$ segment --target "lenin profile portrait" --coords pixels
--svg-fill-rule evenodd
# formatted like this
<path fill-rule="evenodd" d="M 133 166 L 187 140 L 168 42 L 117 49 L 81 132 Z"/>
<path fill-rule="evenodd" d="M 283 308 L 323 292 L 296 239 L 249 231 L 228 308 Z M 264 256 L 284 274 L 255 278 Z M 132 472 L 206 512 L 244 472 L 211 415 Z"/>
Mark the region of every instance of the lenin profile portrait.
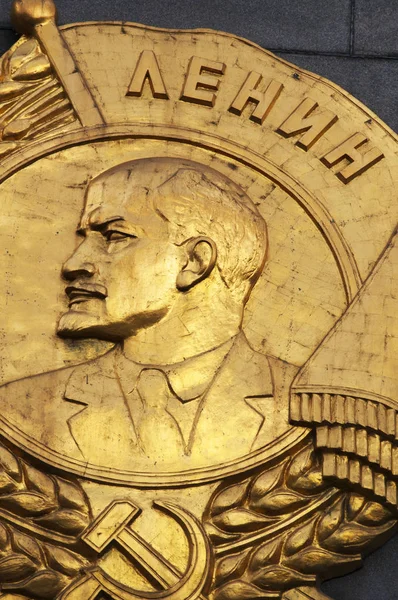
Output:
<path fill-rule="evenodd" d="M 226 175 L 196 162 L 179 158 L 146 158 L 120 164 L 94 176 L 87 185 L 82 216 L 77 229 L 77 248 L 60 268 L 65 287 L 66 307 L 57 324 L 57 335 L 63 338 L 105 340 L 114 344 L 108 352 L 93 360 L 8 383 L 0 388 L 0 400 L 5 420 L 17 424 L 29 442 L 79 463 L 136 471 L 154 470 L 164 472 L 202 468 L 227 463 L 266 447 L 289 428 L 287 381 L 292 365 L 254 350 L 241 327 L 246 303 L 267 261 L 267 225 L 250 197 Z"/>

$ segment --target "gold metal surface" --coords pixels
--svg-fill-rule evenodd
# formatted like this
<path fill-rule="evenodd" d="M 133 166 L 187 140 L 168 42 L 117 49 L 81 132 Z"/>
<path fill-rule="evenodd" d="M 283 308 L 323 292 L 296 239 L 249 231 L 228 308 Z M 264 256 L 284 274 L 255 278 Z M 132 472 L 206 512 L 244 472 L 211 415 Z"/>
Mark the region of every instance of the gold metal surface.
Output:
<path fill-rule="evenodd" d="M 297 68 L 245 40 L 221 32 L 161 30 L 129 23 L 83 23 L 57 28 L 53 1 L 13 0 L 12 21 L 22 37 L 1 60 L 0 97 L 1 266 L 3 281 L 0 362 L 0 599 L 5 600 L 242 600 L 246 599 L 323 600 L 320 581 L 358 568 L 364 555 L 386 541 L 396 531 L 398 462 L 397 345 L 397 137 L 374 114 L 332 83 Z"/>

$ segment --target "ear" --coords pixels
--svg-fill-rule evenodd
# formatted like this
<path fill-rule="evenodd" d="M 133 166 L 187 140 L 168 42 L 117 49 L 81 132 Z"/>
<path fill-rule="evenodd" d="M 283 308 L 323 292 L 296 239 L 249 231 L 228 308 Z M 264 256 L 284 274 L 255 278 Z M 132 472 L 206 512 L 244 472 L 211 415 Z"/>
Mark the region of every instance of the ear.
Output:
<path fill-rule="evenodd" d="M 212 271 L 217 261 L 217 249 L 216 245 L 212 239 L 204 236 L 189 239 L 184 243 L 188 259 L 182 270 L 178 273 L 176 285 L 178 290 L 182 291 L 186 291 L 208 277 Z"/>

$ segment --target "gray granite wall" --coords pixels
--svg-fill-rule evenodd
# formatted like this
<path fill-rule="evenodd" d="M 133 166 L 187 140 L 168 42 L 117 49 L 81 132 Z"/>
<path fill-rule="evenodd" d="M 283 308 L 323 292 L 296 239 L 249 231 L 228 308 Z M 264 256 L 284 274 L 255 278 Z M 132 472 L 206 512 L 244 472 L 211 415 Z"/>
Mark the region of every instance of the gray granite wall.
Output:
<path fill-rule="evenodd" d="M 129 20 L 160 27 L 185 28 L 203 27 L 223 30 L 245 37 L 274 52 L 289 61 L 334 81 L 366 104 L 397 132 L 398 129 L 398 0 L 57 0 L 61 23 L 95 20 Z M 366 560 L 364 569 L 356 573 L 324 584 L 324 591 L 337 600 L 398 600 L 398 536 Z M 17 38 L 11 29 L 8 14 L 11 0 L 0 0 L 0 54 L 8 49 Z"/>

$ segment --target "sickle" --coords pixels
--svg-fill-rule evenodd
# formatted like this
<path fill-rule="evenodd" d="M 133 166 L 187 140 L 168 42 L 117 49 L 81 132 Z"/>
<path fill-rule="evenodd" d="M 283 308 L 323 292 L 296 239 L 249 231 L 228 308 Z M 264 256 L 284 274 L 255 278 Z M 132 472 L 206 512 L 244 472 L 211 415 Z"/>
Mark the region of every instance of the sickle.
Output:
<path fill-rule="evenodd" d="M 189 544 L 189 558 L 187 572 L 182 576 L 171 566 L 171 570 L 175 572 L 176 577 L 182 577 L 173 586 L 161 591 L 149 592 L 133 590 L 116 581 L 103 572 L 101 568 L 95 567 L 82 578 L 70 587 L 60 596 L 60 600 L 96 600 L 101 592 L 106 592 L 114 600 L 191 600 L 204 599 L 201 592 L 206 582 L 211 562 L 210 547 L 205 533 L 199 521 L 187 511 L 173 504 L 166 502 L 154 502 L 154 506 L 177 521 L 181 525 Z"/>

